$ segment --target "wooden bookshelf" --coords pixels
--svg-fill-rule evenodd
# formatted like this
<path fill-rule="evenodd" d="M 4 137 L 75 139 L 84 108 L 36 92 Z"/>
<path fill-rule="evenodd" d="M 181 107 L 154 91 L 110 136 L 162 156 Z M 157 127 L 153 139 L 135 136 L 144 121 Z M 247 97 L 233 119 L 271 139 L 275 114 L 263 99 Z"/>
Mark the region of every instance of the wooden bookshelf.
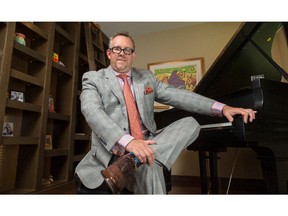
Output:
<path fill-rule="evenodd" d="M 106 37 L 103 45 L 103 34 L 98 26 L 93 23 L 63 22 L 0 22 L 0 95 L 1 99 L 0 110 L 0 123 L 1 127 L 7 122 L 13 126 L 13 134 L 9 136 L 1 133 L 0 140 L 0 193 L 20 194 L 25 193 L 48 193 L 58 187 L 69 183 L 73 180 L 75 168 L 79 162 L 90 149 L 91 130 L 87 124 L 80 110 L 80 102 L 79 98 L 82 86 L 81 79 L 83 74 L 90 69 L 92 64 L 98 69 L 106 66 L 104 46 L 108 46 Z M 23 93 L 24 97 L 23 101 L 18 101 L 11 98 L 11 90 Z M 21 44 L 14 40 L 16 32 L 24 34 L 26 45 Z M 45 149 L 46 135 L 51 135 L 52 149 Z M 50 112 L 49 105 L 52 97 L 54 112 Z M 89 61 L 90 54 L 94 55 L 93 62 Z"/>

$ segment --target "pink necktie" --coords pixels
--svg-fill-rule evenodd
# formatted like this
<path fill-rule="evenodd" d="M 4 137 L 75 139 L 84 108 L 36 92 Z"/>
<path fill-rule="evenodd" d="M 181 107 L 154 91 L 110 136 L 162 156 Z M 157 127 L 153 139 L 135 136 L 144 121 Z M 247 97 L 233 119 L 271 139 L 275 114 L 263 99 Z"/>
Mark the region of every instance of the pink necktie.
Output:
<path fill-rule="evenodd" d="M 121 74 L 117 76 L 122 79 L 124 82 L 123 92 L 127 109 L 128 113 L 129 124 L 131 135 L 137 139 L 143 139 L 142 129 L 141 128 L 140 123 L 140 119 L 137 107 L 131 90 L 127 79 L 128 75 Z"/>

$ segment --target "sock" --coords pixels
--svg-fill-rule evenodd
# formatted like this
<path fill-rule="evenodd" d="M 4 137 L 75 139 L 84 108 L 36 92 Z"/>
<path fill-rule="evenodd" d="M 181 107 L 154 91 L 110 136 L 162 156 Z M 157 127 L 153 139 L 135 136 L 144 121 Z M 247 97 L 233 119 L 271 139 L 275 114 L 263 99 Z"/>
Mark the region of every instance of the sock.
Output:
<path fill-rule="evenodd" d="M 127 154 L 130 155 L 134 160 L 136 164 L 137 168 L 141 165 L 141 164 L 137 157 L 131 152 Z"/>

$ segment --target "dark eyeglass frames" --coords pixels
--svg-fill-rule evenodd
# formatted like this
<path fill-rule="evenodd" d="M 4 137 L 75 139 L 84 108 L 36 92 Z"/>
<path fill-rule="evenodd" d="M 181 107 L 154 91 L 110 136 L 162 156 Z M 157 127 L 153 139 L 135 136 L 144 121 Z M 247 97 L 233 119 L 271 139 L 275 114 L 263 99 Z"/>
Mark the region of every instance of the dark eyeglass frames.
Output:
<path fill-rule="evenodd" d="M 125 55 L 130 55 L 135 51 L 131 48 L 127 47 L 123 49 L 120 47 L 111 47 L 113 48 L 109 48 L 113 53 L 118 54 L 119 54 L 123 51 Z"/>

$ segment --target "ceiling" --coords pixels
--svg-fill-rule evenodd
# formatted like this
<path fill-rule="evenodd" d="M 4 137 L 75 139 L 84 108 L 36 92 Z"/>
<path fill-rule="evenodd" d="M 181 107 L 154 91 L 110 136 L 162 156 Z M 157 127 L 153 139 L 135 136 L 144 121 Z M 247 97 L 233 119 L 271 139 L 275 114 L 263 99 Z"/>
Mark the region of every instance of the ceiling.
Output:
<path fill-rule="evenodd" d="M 97 24 L 99 24 L 101 29 L 104 33 L 106 35 L 109 37 L 114 35 L 115 33 L 124 31 L 129 32 L 130 35 L 133 36 L 139 35 L 147 33 L 156 32 L 170 29 L 174 29 L 184 27 L 190 25 L 200 24 L 198 23 L 200 22 L 97 22 Z"/>

